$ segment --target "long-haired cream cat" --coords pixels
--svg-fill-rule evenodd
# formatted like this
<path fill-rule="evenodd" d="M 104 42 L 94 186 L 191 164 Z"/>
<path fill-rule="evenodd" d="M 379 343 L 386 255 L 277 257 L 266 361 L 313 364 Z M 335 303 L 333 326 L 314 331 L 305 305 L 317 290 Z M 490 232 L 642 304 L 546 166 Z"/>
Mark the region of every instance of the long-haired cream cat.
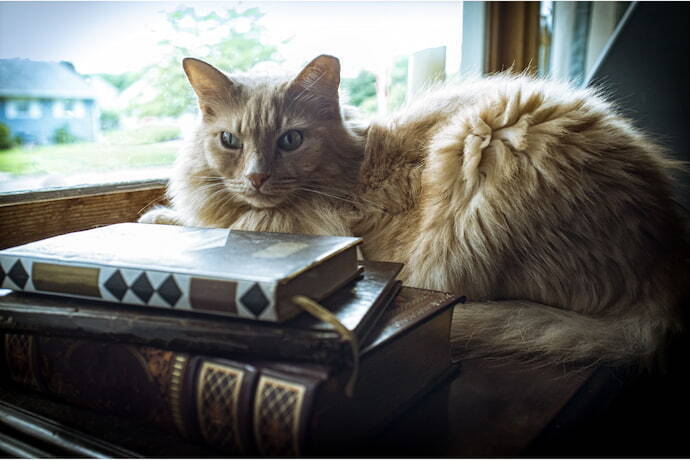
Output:
<path fill-rule="evenodd" d="M 339 60 L 320 55 L 291 80 L 228 75 L 199 60 L 185 59 L 183 67 L 198 98 L 202 116 L 195 137 L 179 155 L 168 192 L 172 208 L 156 208 L 143 215 L 140 221 L 249 230 L 361 236 L 366 259 L 405 262 L 402 278 L 406 285 L 466 294 L 471 302 L 455 310 L 455 340 L 476 354 L 513 355 L 566 363 L 650 363 L 666 340 L 681 327 L 679 305 L 687 289 L 685 226 L 674 200 L 669 170 L 677 166 L 593 91 L 525 77 L 499 76 L 436 88 L 392 116 L 360 126 L 346 116 L 339 103 Z"/>

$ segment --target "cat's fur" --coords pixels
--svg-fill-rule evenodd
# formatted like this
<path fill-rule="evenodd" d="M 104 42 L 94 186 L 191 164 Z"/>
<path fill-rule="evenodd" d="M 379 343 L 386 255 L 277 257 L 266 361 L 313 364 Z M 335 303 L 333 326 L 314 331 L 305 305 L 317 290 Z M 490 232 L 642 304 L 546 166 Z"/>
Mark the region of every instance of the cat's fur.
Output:
<path fill-rule="evenodd" d="M 360 127 L 343 115 L 338 100 L 339 64 L 336 58 L 321 55 L 290 81 L 227 76 L 201 61 L 186 59 L 183 66 L 199 99 L 202 117 L 196 136 L 179 156 L 168 192 L 173 208 L 156 208 L 142 217 L 141 221 L 252 230 L 362 236 L 364 258 L 405 262 L 402 277 L 406 285 L 463 293 L 472 301 L 454 312 L 454 340 L 477 353 L 541 357 L 553 362 L 649 363 L 670 335 L 680 328 L 679 305 L 685 294 L 687 281 L 685 225 L 674 199 L 669 171 L 678 166 L 593 91 L 521 76 L 502 75 L 436 88 L 391 116 Z M 276 148 L 277 137 L 291 128 L 304 133 L 304 144 L 292 153 Z M 243 140 L 240 151 L 225 150 L 219 142 L 219 131 L 231 131 Z M 245 176 L 253 171 L 272 175 L 257 193 Z"/>

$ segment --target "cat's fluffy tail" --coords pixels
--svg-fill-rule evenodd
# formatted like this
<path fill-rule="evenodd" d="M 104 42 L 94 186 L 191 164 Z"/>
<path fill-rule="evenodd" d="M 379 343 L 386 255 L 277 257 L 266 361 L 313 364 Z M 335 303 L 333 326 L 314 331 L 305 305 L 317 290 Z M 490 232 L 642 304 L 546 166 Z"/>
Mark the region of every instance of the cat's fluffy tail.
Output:
<path fill-rule="evenodd" d="M 480 356 L 515 356 L 523 359 L 546 364 L 594 365 L 604 363 L 611 365 L 625 365 L 635 363 L 647 368 L 653 364 L 671 331 L 679 326 L 660 315 L 648 315 L 636 313 L 630 315 L 593 317 L 528 301 L 496 301 L 469 303 L 457 306 L 454 312 L 451 330 L 451 344 L 453 359 L 457 360 Z"/>

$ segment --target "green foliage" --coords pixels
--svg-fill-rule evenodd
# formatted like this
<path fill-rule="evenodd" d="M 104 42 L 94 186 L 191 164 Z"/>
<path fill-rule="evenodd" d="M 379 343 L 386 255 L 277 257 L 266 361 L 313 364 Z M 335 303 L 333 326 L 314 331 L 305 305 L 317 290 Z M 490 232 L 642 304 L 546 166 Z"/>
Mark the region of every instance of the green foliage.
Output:
<path fill-rule="evenodd" d="M 376 90 L 376 76 L 373 72 L 366 70 L 362 70 L 355 78 L 343 79 L 342 85 L 349 96 L 349 103 L 357 107 L 365 114 L 372 115 L 377 112 L 378 104 Z M 395 110 L 404 104 L 406 97 L 408 66 L 408 61 L 407 57 L 400 57 L 395 60 L 391 73 L 391 79 L 388 89 L 388 110 Z"/>
<path fill-rule="evenodd" d="M 141 145 L 152 144 L 179 139 L 181 136 L 181 131 L 176 125 L 172 124 L 157 123 L 139 127 L 132 129 L 117 131 L 108 134 L 106 138 L 109 143 L 116 145 Z"/>
<path fill-rule="evenodd" d="M 148 85 L 155 90 L 155 96 L 139 101 L 129 107 L 130 112 L 140 117 L 151 116 L 170 116 L 175 117 L 195 110 L 195 96 L 187 81 L 181 66 L 182 58 L 190 56 L 200 58 L 224 71 L 245 71 L 262 61 L 275 60 L 276 47 L 264 44 L 261 40 L 261 29 L 257 22 L 263 15 L 257 7 L 240 12 L 231 9 L 201 15 L 192 7 L 180 7 L 168 15 L 168 20 L 175 32 L 174 39 L 161 41 L 159 44 L 165 51 L 160 63 L 147 69 L 143 77 Z M 197 43 L 201 35 L 216 38 L 196 47 L 189 44 Z"/>
<path fill-rule="evenodd" d="M 66 124 L 61 127 L 55 130 L 51 139 L 53 143 L 60 144 L 68 144 L 76 142 L 77 140 L 76 136 L 73 135 L 70 129 L 68 124 Z"/>
<path fill-rule="evenodd" d="M 0 122 L 0 150 L 8 150 L 12 148 L 15 144 L 15 139 L 11 136 L 10 128 L 6 125 Z"/>
<path fill-rule="evenodd" d="M 376 76 L 373 72 L 366 70 L 361 70 L 356 78 L 343 79 L 343 87 L 347 92 L 350 104 L 361 108 L 362 104 L 367 100 L 372 99 L 376 100 Z"/>
<path fill-rule="evenodd" d="M 388 107 L 390 110 L 394 110 L 402 106 L 406 100 L 408 69 L 408 58 L 404 56 L 396 59 L 391 70 L 391 81 L 388 93 Z"/>
<path fill-rule="evenodd" d="M 135 72 L 128 72 L 120 74 L 96 74 L 112 85 L 120 92 L 124 91 L 126 89 L 142 77 L 142 71 L 137 71 Z"/>
<path fill-rule="evenodd" d="M 103 131 L 112 131 L 118 129 L 120 126 L 120 117 L 118 112 L 111 110 L 102 110 L 100 114 L 99 119 L 100 126 Z"/>

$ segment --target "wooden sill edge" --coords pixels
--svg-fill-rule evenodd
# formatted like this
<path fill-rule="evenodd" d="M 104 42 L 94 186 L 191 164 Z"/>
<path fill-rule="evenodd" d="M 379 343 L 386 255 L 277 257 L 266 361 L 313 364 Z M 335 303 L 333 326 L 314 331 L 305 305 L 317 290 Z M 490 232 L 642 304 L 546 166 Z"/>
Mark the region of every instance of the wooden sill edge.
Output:
<path fill-rule="evenodd" d="M 34 191 L 27 191 L 9 192 L 0 194 L 0 207 L 20 204 L 44 202 L 81 197 L 136 191 L 162 189 L 167 186 L 168 180 L 163 178 L 151 179 L 137 181 L 111 183 L 92 185 L 87 185 L 64 187 Z"/>

